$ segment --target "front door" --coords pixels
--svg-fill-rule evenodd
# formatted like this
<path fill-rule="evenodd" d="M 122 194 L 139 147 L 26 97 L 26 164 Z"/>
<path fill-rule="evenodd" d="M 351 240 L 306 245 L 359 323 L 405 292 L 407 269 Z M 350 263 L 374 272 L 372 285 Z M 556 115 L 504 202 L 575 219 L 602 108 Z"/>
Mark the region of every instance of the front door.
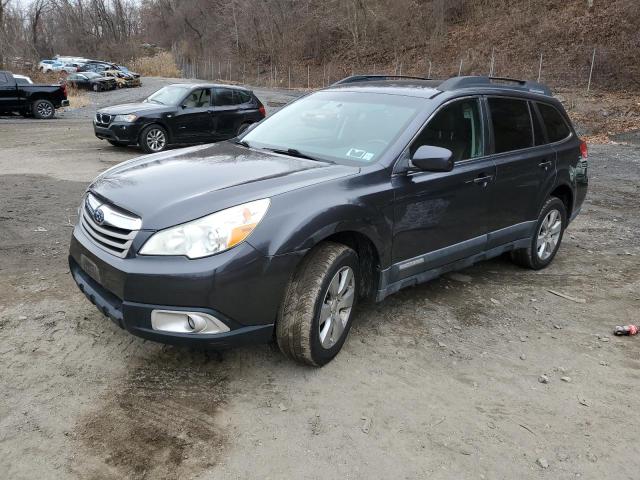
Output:
<path fill-rule="evenodd" d="M 9 77 L 6 73 L 0 72 L 0 110 L 8 111 L 19 106 L 18 90 L 12 78 Z"/>
<path fill-rule="evenodd" d="M 487 100 L 493 143 L 493 158 L 496 164 L 497 172 L 492 203 L 493 214 L 489 226 L 489 248 L 529 237 L 538 217 L 538 210 L 555 179 L 556 169 L 556 152 L 547 141 L 536 111 L 529 102 L 523 99 L 500 97 L 491 97 Z"/>
<path fill-rule="evenodd" d="M 395 174 L 392 180 L 395 199 L 392 253 L 394 266 L 391 276 L 394 281 L 479 253 L 485 249 L 489 210 L 489 201 L 494 185 L 496 170 L 494 162 L 485 155 L 486 137 L 481 104 L 478 98 L 472 97 L 454 101 L 444 105 L 429 121 L 407 152 L 410 157 L 421 145 L 437 146 L 452 150 L 455 168 L 449 172 L 433 172 L 417 171 Z"/>
<path fill-rule="evenodd" d="M 207 88 L 196 89 L 189 93 L 182 103 L 175 115 L 173 120 L 175 140 L 180 143 L 198 142 L 211 140 L 213 128 L 212 121 L 211 90 Z"/>

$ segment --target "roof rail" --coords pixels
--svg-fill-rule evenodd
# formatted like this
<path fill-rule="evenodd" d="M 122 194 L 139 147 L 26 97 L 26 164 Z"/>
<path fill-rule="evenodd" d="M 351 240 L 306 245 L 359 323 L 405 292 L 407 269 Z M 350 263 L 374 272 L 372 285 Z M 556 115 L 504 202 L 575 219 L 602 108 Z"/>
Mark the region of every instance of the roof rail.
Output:
<path fill-rule="evenodd" d="M 332 84 L 332 86 L 337 85 L 360 82 L 371 81 L 379 81 L 399 79 L 427 80 L 432 80 L 424 77 L 412 76 L 397 75 L 371 74 L 365 74 L 363 75 L 352 75 L 342 79 Z"/>
<path fill-rule="evenodd" d="M 537 82 L 523 80 L 504 77 L 482 76 L 462 76 L 458 77 L 453 77 L 441 83 L 438 87 L 439 90 L 446 91 L 455 90 L 465 88 L 478 87 L 507 86 L 515 89 L 529 91 L 529 92 L 552 96 L 552 93 L 549 87 Z"/>

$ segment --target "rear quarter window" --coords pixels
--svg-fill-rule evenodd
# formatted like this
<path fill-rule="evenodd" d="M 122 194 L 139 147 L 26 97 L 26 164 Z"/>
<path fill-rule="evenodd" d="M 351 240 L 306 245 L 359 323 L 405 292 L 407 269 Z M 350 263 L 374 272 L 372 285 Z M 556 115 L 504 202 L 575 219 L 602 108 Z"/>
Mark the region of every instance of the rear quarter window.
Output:
<path fill-rule="evenodd" d="M 546 104 L 538 103 L 537 105 L 545 126 L 550 142 L 556 142 L 567 138 L 571 132 L 564 118 L 555 107 Z"/>
<path fill-rule="evenodd" d="M 247 92 L 239 90 L 235 90 L 237 91 L 234 91 L 236 103 L 241 104 L 247 103 L 251 101 L 252 100 L 251 95 Z"/>
<path fill-rule="evenodd" d="M 528 103 L 526 101 L 506 98 L 490 98 L 488 99 L 491 116 L 491 120 L 493 128 L 495 153 L 500 153 L 527 148 L 533 146 L 533 134 L 531 120 Z"/>

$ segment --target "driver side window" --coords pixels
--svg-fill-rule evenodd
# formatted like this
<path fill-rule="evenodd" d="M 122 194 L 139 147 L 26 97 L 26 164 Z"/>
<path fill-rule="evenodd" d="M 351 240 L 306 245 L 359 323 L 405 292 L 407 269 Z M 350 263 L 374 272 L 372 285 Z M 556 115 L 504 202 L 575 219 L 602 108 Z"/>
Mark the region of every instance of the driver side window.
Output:
<path fill-rule="evenodd" d="M 442 108 L 427 124 L 411 146 L 410 152 L 412 156 L 419 147 L 424 145 L 435 146 L 445 148 L 452 152 L 454 162 L 484 156 L 484 142 L 481 116 L 480 113 L 479 100 L 474 98 L 457 101 Z"/>

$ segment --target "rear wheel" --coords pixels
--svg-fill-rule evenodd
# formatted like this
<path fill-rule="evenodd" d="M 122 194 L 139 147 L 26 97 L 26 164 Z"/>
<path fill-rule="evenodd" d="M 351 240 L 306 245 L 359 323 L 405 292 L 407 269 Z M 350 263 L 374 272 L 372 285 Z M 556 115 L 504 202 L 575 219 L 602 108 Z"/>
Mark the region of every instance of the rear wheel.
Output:
<path fill-rule="evenodd" d="M 519 265 L 536 270 L 544 268 L 552 262 L 560 246 L 564 231 L 567 225 L 567 212 L 564 204 L 558 197 L 550 197 L 543 206 L 540 212 L 536 227 L 535 233 L 528 248 L 513 251 L 511 255 L 513 262 Z"/>
<path fill-rule="evenodd" d="M 239 127 L 236 136 L 237 136 L 241 135 L 251 125 L 250 121 L 245 123 L 242 123 Z"/>
<path fill-rule="evenodd" d="M 165 150 L 168 144 L 168 136 L 166 130 L 162 127 L 158 125 L 150 125 L 144 129 L 140 135 L 140 147 L 147 153 L 156 153 Z"/>
<path fill-rule="evenodd" d="M 38 119 L 50 119 L 54 117 L 55 113 L 55 109 L 53 103 L 47 100 L 37 100 L 32 103 L 31 111 L 34 117 Z"/>
<path fill-rule="evenodd" d="M 281 351 L 291 359 L 314 366 L 322 366 L 334 358 L 342 348 L 351 326 L 352 313 L 356 300 L 359 284 L 358 256 L 355 251 L 344 245 L 331 242 L 325 242 L 314 248 L 303 260 L 289 283 L 276 325 L 276 338 Z"/>

